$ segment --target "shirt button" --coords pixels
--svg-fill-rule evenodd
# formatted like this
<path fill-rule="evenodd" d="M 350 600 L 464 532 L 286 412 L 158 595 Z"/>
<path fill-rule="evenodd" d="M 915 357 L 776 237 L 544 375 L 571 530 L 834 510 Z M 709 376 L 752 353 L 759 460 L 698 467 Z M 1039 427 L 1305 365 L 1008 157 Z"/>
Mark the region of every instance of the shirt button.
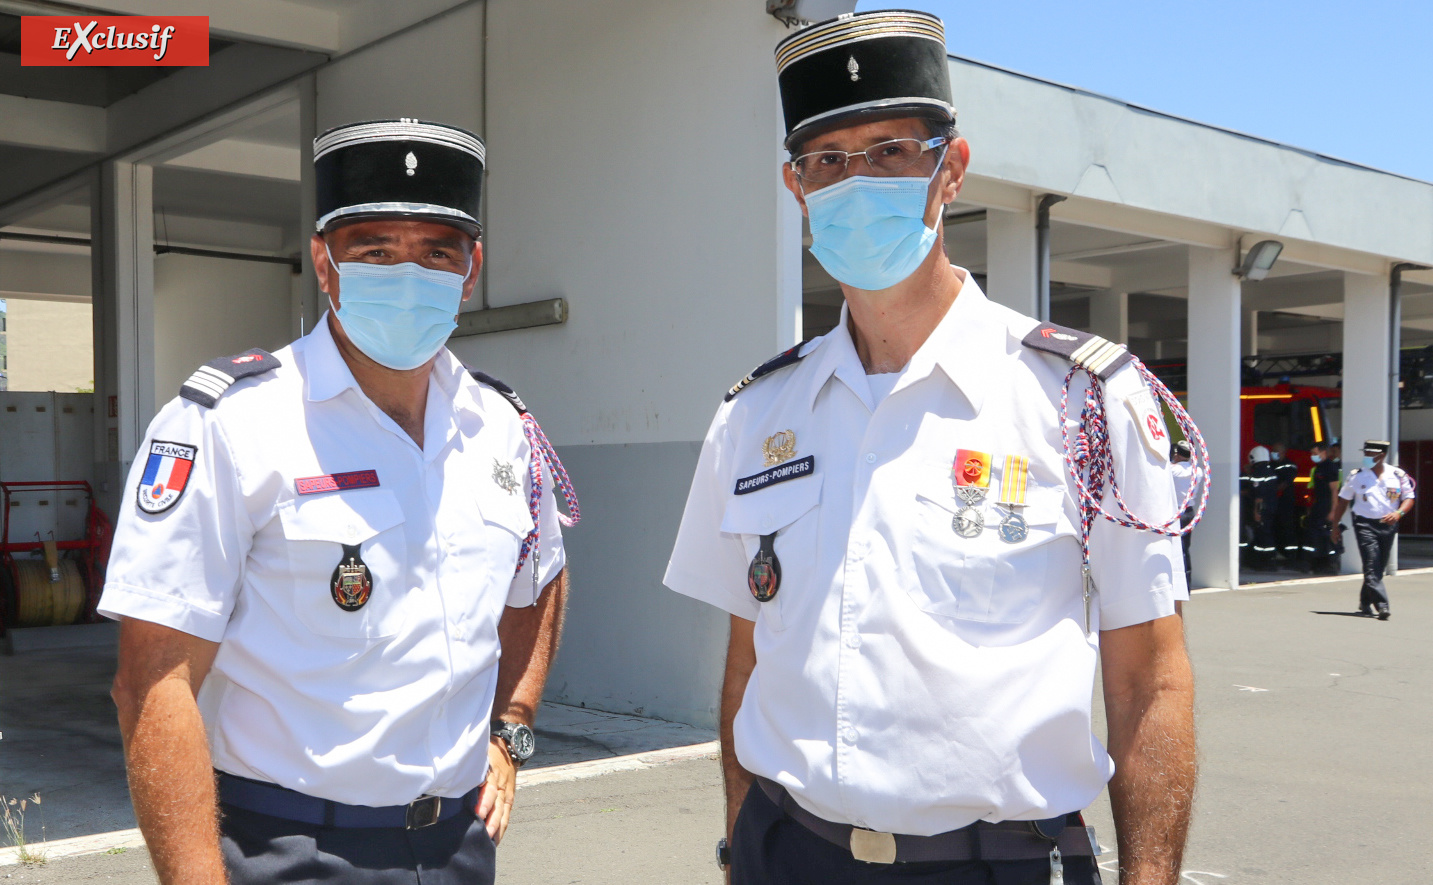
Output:
<path fill-rule="evenodd" d="M 761 524 L 763 528 L 770 528 L 773 521 L 772 517 L 769 515 L 765 515 L 767 516 L 763 516 Z"/>
<path fill-rule="evenodd" d="M 846 634 L 845 641 L 846 646 L 852 649 L 858 649 L 861 644 L 861 639 L 859 635 L 855 633 Z"/>
<path fill-rule="evenodd" d="M 877 457 L 875 453 L 868 453 L 864 456 L 867 463 L 874 463 Z"/>
<path fill-rule="evenodd" d="M 358 526 L 351 524 L 346 527 L 346 534 L 349 540 L 355 539 L 358 535 Z"/>
<path fill-rule="evenodd" d="M 846 725 L 842 730 L 842 739 L 849 744 L 854 744 L 857 740 L 857 730 L 852 726 Z"/>

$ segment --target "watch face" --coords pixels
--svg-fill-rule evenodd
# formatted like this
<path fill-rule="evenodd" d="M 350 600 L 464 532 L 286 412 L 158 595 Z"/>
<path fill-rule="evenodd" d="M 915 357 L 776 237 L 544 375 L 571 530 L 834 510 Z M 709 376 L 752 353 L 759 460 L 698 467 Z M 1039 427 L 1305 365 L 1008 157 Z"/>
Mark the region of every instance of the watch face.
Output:
<path fill-rule="evenodd" d="M 509 729 L 509 744 L 513 755 L 519 760 L 525 760 L 531 757 L 535 748 L 535 737 L 533 731 L 526 725 L 519 724 Z"/>

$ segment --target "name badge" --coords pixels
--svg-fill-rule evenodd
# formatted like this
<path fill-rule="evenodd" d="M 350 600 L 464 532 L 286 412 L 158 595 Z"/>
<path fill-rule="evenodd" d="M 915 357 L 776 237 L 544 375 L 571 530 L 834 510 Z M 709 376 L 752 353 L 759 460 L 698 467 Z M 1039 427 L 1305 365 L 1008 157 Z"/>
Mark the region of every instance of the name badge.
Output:
<path fill-rule="evenodd" d="M 814 456 L 806 456 L 805 458 L 781 464 L 754 475 L 738 479 L 735 485 L 734 494 L 739 495 L 748 494 L 775 484 L 810 475 L 814 472 Z"/>

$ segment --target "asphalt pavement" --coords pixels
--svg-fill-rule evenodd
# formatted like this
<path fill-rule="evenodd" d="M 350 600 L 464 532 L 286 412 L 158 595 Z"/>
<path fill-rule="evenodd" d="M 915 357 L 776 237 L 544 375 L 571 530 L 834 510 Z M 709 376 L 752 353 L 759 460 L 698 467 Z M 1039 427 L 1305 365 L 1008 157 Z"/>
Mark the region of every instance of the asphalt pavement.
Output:
<path fill-rule="evenodd" d="M 1354 616 L 1358 581 L 1274 585 L 1252 590 L 1197 595 L 1186 609 L 1188 635 L 1197 673 L 1200 777 L 1184 882 L 1192 885 L 1422 883 L 1433 880 L 1428 832 L 1433 796 L 1433 644 L 1426 639 L 1433 620 L 1433 574 L 1391 578 L 1394 617 L 1388 623 Z M 683 762 L 537 784 L 520 789 L 512 827 L 499 853 L 499 882 L 505 885 L 656 885 L 720 883 L 711 855 L 723 821 L 717 760 L 709 756 Z M 142 847 L 118 854 L 59 859 L 43 867 L 0 867 L 0 882 L 55 883 L 102 881 L 122 885 L 153 885 Z M 1107 803 L 1103 797 L 1087 814 L 1106 846 L 1115 844 Z M 1109 853 L 1102 864 L 1111 872 L 1118 861 Z"/>

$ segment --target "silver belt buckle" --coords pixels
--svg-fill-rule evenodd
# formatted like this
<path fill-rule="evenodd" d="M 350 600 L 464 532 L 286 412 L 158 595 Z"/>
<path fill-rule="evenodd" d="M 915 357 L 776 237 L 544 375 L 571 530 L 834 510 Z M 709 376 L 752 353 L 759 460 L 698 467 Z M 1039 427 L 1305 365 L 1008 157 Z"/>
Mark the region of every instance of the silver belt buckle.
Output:
<path fill-rule="evenodd" d="M 439 823 L 442 801 L 441 797 L 435 796 L 425 796 L 417 799 L 407 805 L 405 816 L 405 828 L 409 830 L 421 829 Z"/>
<path fill-rule="evenodd" d="M 897 850 L 895 836 L 890 833 L 869 830 L 853 826 L 850 837 L 850 847 L 853 857 L 857 860 L 869 863 L 890 864 L 896 862 Z"/>

